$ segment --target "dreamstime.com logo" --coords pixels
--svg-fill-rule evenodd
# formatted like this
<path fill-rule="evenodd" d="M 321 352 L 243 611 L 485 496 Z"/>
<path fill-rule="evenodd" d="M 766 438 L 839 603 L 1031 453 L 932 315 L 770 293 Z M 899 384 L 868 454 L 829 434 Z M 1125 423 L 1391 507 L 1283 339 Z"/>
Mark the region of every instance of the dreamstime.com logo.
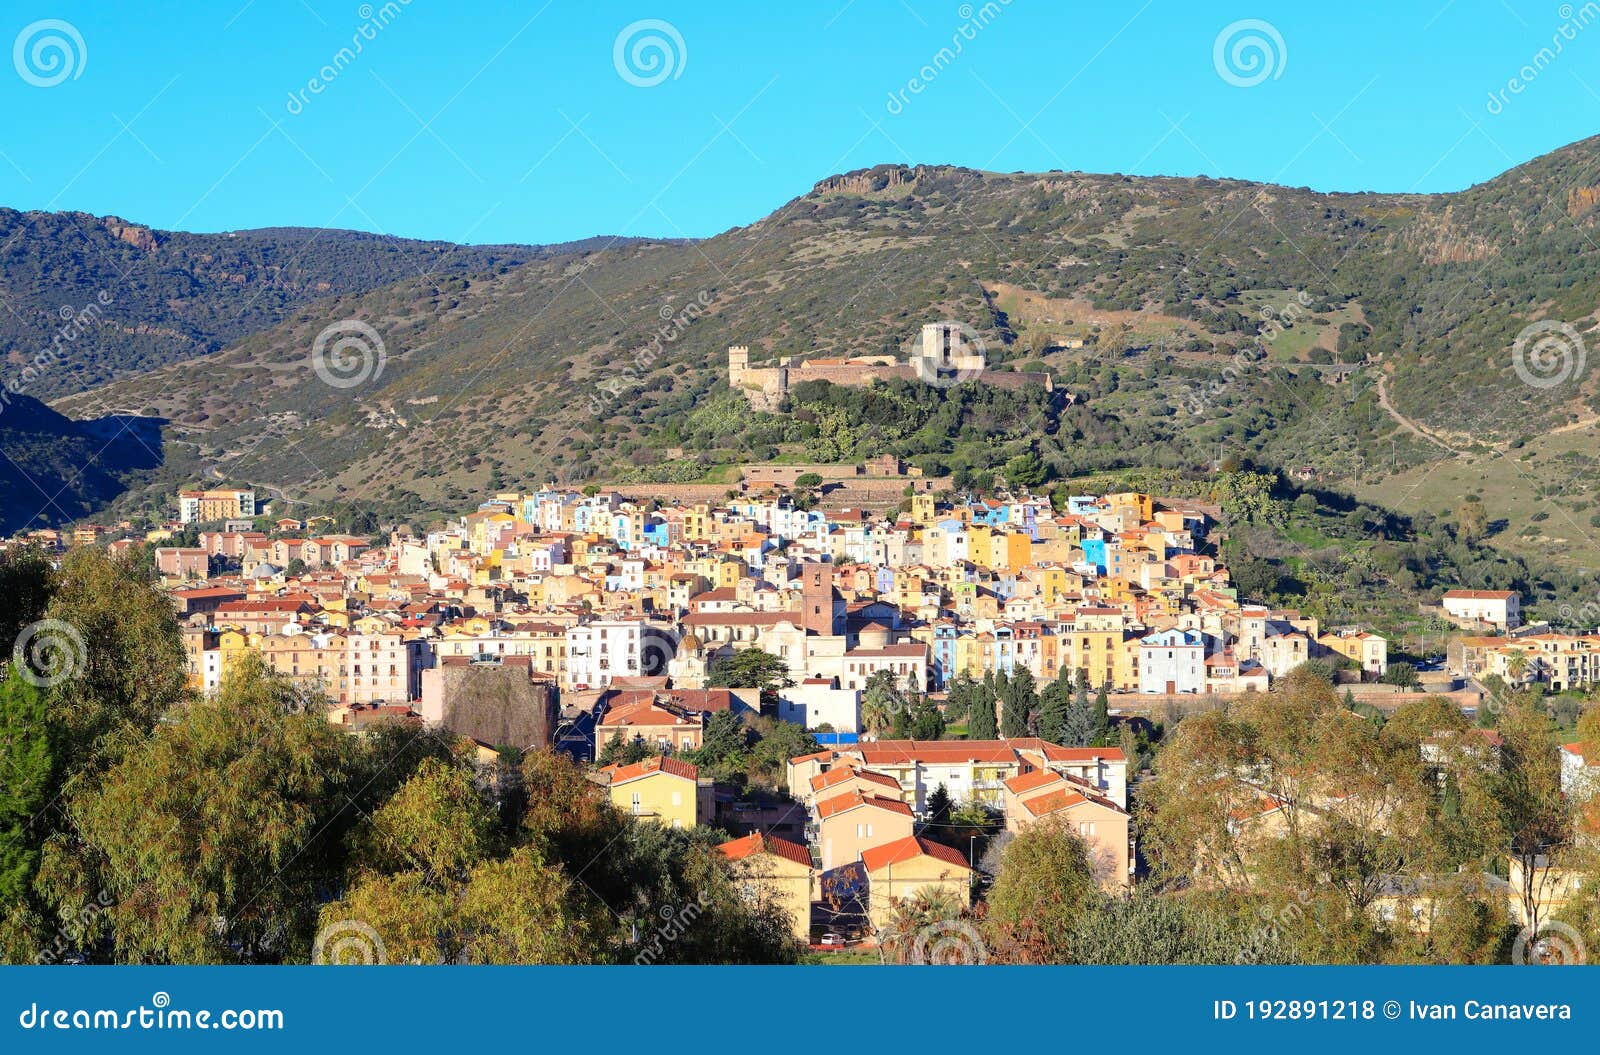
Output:
<path fill-rule="evenodd" d="M 323 382 L 333 388 L 348 389 L 381 378 L 386 362 L 386 347 L 381 335 L 371 326 L 359 320 L 349 319 L 329 325 L 315 337 L 312 349 L 313 370 Z"/>
<path fill-rule="evenodd" d="M 18 1016 L 18 1024 L 27 1031 L 51 1030 L 66 1031 L 189 1030 L 260 1031 L 281 1030 L 285 1028 L 283 1011 L 279 1009 L 225 1009 L 221 1010 L 173 1008 L 170 995 L 163 990 L 151 994 L 149 1003 L 130 1008 L 42 1008 L 35 1002 L 23 1008 Z"/>
<path fill-rule="evenodd" d="M 1513 368 L 1519 379 L 1528 386 L 1539 389 L 1549 389 L 1582 378 L 1586 368 L 1586 346 L 1582 337 L 1571 324 L 1555 320 L 1541 320 L 1526 327 L 1518 334 L 1512 349 Z"/>
<path fill-rule="evenodd" d="M 72 624 L 56 619 L 46 619 L 27 625 L 15 640 L 13 652 L 13 665 L 22 679 L 39 688 L 49 688 L 79 676 L 87 667 L 87 650 L 82 634 Z"/>
<path fill-rule="evenodd" d="M 628 84 L 638 87 L 655 87 L 670 79 L 676 80 L 682 76 L 687 63 L 687 51 L 683 37 L 673 24 L 659 19 L 644 19 L 629 24 L 616 37 L 613 48 L 613 63 L 617 73 Z"/>
<path fill-rule="evenodd" d="M 365 922 L 356 920 L 339 920 L 322 927 L 316 935 L 311 962 L 318 965 L 382 965 L 388 962 L 384 943 L 375 929 Z"/>
<path fill-rule="evenodd" d="M 1283 75 L 1287 62 L 1287 49 L 1282 35 L 1274 25 L 1262 19 L 1244 19 L 1232 23 L 1223 28 L 1214 41 L 1213 61 L 1216 72 L 1227 84 L 1242 88 L 1256 87 L 1269 79 L 1277 80 Z"/>
<path fill-rule="evenodd" d="M 918 378 L 925 383 L 941 388 L 951 388 L 980 376 L 986 368 L 987 350 L 984 340 L 972 327 L 964 323 L 947 320 L 924 328 L 911 358 Z"/>
<path fill-rule="evenodd" d="M 917 965 L 982 965 L 988 962 L 988 950 L 978 931 L 972 924 L 957 920 L 948 920 L 934 923 L 920 929 L 913 943 L 910 962 Z"/>
<path fill-rule="evenodd" d="M 1514 965 L 1537 966 L 1569 966 L 1582 965 L 1587 962 L 1586 945 L 1580 933 L 1570 925 L 1557 921 L 1550 921 L 1542 924 L 1536 933 L 1530 926 L 1519 933 L 1513 947 L 1510 961 Z"/>
<path fill-rule="evenodd" d="M 23 81 L 35 87 L 45 88 L 57 86 L 69 79 L 76 80 L 82 76 L 87 62 L 87 50 L 83 37 L 73 24 L 59 19 L 42 19 L 25 26 L 13 41 L 13 66 Z"/>

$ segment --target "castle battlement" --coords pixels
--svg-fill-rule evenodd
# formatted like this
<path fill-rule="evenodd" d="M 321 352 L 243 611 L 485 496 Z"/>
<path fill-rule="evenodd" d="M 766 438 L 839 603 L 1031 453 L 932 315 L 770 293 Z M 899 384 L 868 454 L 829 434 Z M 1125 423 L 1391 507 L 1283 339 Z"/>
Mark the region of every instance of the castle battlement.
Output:
<path fill-rule="evenodd" d="M 864 387 L 878 380 L 918 380 L 941 385 L 970 379 L 1011 389 L 1037 383 L 1049 390 L 1053 389 L 1049 374 L 988 373 L 984 347 L 967 328 L 952 322 L 936 322 L 922 326 L 915 351 L 904 361 L 884 354 L 796 361 L 791 357 L 782 357 L 776 366 L 751 367 L 749 346 L 737 345 L 728 347 L 728 381 L 730 389 L 744 395 L 754 410 L 776 411 L 788 394 L 792 385 L 808 381 L 827 381 L 833 384 Z"/>

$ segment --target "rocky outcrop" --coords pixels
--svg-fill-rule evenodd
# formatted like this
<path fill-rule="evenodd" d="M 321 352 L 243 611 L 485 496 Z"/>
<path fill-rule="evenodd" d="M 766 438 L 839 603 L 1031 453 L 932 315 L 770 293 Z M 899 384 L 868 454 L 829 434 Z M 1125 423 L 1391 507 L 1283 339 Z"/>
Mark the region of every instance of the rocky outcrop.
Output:
<path fill-rule="evenodd" d="M 813 189 L 813 194 L 822 195 L 839 193 L 852 194 L 867 194 L 902 186 L 914 182 L 924 170 L 924 166 L 910 167 L 902 165 L 881 165 L 875 167 L 829 177 L 818 182 Z"/>
<path fill-rule="evenodd" d="M 158 247 L 158 239 L 154 232 L 148 228 L 133 224 L 114 216 L 107 216 L 102 222 L 107 231 L 118 239 L 144 251 L 152 251 Z"/>

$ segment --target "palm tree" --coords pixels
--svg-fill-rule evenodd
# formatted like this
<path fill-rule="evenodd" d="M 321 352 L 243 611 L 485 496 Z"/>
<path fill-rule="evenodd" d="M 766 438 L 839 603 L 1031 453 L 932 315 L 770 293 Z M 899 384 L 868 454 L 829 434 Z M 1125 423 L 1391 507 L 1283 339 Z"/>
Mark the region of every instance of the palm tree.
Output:
<path fill-rule="evenodd" d="M 958 899 L 946 888 L 929 886 L 919 890 L 909 899 L 894 899 L 886 926 L 878 933 L 880 961 L 904 964 L 915 962 L 927 953 L 929 944 L 938 934 L 930 934 L 930 928 L 960 920 L 962 907 Z"/>

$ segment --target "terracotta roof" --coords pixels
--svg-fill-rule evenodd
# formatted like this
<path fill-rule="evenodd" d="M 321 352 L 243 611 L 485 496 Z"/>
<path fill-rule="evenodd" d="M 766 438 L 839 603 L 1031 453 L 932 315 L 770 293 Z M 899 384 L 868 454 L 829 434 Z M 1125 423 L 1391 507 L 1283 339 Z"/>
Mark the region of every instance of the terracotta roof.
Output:
<path fill-rule="evenodd" d="M 744 837 L 720 844 L 719 850 L 731 860 L 742 860 L 757 854 L 765 853 L 784 858 L 808 868 L 814 867 L 810 852 L 805 846 L 777 837 L 757 832 Z"/>
<path fill-rule="evenodd" d="M 844 793 L 827 799 L 820 800 L 815 804 L 819 819 L 825 819 L 862 806 L 870 806 L 911 817 L 913 812 L 908 805 L 901 801 L 874 795 L 868 796 L 857 790 Z"/>
<path fill-rule="evenodd" d="M 1464 589 L 1452 589 L 1442 594 L 1445 599 L 1476 600 L 1505 600 L 1515 596 L 1515 591 L 1468 590 Z"/>
<path fill-rule="evenodd" d="M 698 780 L 698 770 L 696 766 L 675 758 L 660 756 L 654 756 L 630 765 L 609 767 L 602 771 L 610 773 L 610 784 L 615 786 L 651 775 L 659 772 L 690 780 Z"/>
<path fill-rule="evenodd" d="M 1062 788 L 1023 802 L 1025 808 L 1036 817 L 1047 815 L 1085 803 L 1091 802 L 1119 813 L 1126 812 L 1114 803 L 1095 795 L 1071 788 Z"/>
<path fill-rule="evenodd" d="M 819 792 L 857 778 L 893 789 L 898 794 L 900 790 L 899 782 L 888 776 L 864 769 L 857 770 L 849 767 L 842 766 L 812 777 L 810 781 L 813 792 Z"/>
<path fill-rule="evenodd" d="M 1041 769 L 1018 775 L 1009 779 L 1004 782 L 1006 788 L 1014 794 L 1023 794 L 1062 781 L 1061 776 L 1049 770 Z"/>
<path fill-rule="evenodd" d="M 863 851 L 861 855 L 862 862 L 869 874 L 885 867 L 906 862 L 921 857 L 931 857 L 951 866 L 970 872 L 971 868 L 963 855 L 956 849 L 920 837 L 912 836 Z"/>
<path fill-rule="evenodd" d="M 655 706 L 650 697 L 627 704 L 611 707 L 597 724 L 597 728 L 608 728 L 622 726 L 663 726 L 698 725 L 699 721 L 676 712 Z"/>

